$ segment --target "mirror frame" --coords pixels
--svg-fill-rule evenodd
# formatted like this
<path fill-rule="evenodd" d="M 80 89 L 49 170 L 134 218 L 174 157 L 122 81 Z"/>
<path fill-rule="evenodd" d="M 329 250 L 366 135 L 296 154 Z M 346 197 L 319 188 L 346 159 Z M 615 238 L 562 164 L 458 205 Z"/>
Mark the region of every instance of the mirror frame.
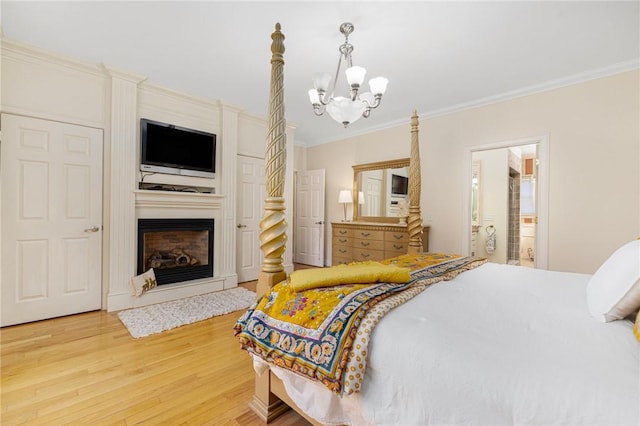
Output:
<path fill-rule="evenodd" d="M 400 159 L 355 165 L 352 166 L 353 170 L 353 220 L 357 222 L 395 223 L 399 222 L 397 217 L 365 216 L 361 216 L 359 211 L 358 196 L 359 192 L 358 185 L 358 174 L 361 172 L 376 170 L 400 168 L 410 166 L 410 158 L 402 158 Z"/>

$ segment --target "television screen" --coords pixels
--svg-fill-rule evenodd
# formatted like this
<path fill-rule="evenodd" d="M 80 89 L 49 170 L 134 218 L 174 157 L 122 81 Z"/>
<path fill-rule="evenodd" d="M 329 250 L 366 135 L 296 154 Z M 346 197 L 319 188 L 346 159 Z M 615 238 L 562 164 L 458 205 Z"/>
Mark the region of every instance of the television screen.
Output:
<path fill-rule="evenodd" d="M 391 191 L 392 195 L 407 195 L 408 185 L 408 177 L 392 174 L 391 177 Z"/>
<path fill-rule="evenodd" d="M 189 129 L 141 118 L 141 170 L 153 172 L 206 177 L 214 177 L 215 169 L 216 143 L 216 135 L 198 130 Z"/>

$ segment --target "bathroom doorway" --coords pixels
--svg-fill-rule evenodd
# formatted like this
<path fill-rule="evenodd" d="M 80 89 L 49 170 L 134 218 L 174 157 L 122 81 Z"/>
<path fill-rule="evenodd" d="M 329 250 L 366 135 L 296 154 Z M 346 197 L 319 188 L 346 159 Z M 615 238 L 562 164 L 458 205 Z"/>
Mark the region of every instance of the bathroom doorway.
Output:
<path fill-rule="evenodd" d="M 548 138 L 536 138 L 473 148 L 469 150 L 470 175 L 468 180 L 470 186 L 465 236 L 469 254 L 487 258 L 492 262 L 547 269 L 547 222 L 548 142 Z"/>

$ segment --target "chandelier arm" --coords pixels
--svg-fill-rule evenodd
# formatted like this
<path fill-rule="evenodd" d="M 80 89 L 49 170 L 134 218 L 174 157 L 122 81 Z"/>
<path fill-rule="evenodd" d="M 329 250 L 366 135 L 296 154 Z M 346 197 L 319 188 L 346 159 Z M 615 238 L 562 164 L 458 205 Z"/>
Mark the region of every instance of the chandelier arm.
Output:
<path fill-rule="evenodd" d="M 342 57 L 343 59 L 342 53 L 339 58 L 335 74 L 335 77 L 331 85 L 331 90 L 326 93 L 330 96 L 328 97 L 330 98 L 325 101 L 327 102 L 322 104 L 326 105 L 331 102 L 332 99 L 337 85 L 339 75 L 342 63 Z"/>
<path fill-rule="evenodd" d="M 367 109 L 370 110 L 378 107 L 381 103 L 381 101 L 382 95 L 374 95 L 374 101 L 375 102 L 371 103 L 366 99 L 361 99 L 361 101 L 365 103 L 367 105 Z"/>
<path fill-rule="evenodd" d="M 320 104 L 313 104 L 315 110 L 315 105 L 322 105 L 323 107 L 327 105 L 331 102 L 331 97 L 327 95 L 328 91 L 322 91 L 318 90 L 319 100 Z M 324 108 L 322 108 L 322 112 L 324 112 Z"/>
<path fill-rule="evenodd" d="M 354 101 L 357 99 L 358 99 L 359 85 L 353 84 L 350 88 L 351 100 Z M 366 103 L 368 104 L 369 103 L 365 101 L 365 103 Z"/>
<path fill-rule="evenodd" d="M 345 43 L 339 48 L 344 57 L 347 64 L 347 69 L 353 67 L 352 60 L 353 45 L 348 43 L 348 34 L 346 34 L 346 38 Z M 350 96 L 352 101 L 355 101 L 358 97 L 359 85 L 350 85 Z M 337 75 L 336 77 L 336 83 L 337 81 Z"/>
<path fill-rule="evenodd" d="M 348 46 L 345 46 L 346 48 L 343 54 L 344 54 L 344 56 L 348 66 L 348 68 L 353 66 L 352 61 L 352 56 L 353 46 L 349 44 Z"/>
<path fill-rule="evenodd" d="M 316 116 L 320 116 L 324 114 L 325 110 L 325 106 L 323 105 L 317 104 L 313 104 L 313 109 Z"/>

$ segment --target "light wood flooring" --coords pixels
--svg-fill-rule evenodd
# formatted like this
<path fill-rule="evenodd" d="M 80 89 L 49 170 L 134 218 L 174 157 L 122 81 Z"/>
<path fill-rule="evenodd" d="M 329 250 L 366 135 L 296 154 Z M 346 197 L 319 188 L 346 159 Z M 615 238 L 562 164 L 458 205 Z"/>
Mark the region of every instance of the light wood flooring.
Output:
<path fill-rule="evenodd" d="M 242 311 L 235 312 L 139 339 L 133 339 L 114 312 L 98 311 L 3 328 L 0 333 L 1 379 L 1 402 L 0 423 L 4 426 L 23 424 L 58 425 L 263 425 L 260 420 L 247 406 L 253 394 L 254 374 L 249 355 L 241 350 L 232 328 Z M 310 424 L 294 412 L 290 411 L 269 424 L 279 426 Z M 255 282 L 242 284 L 248 288 L 255 288 Z"/>

